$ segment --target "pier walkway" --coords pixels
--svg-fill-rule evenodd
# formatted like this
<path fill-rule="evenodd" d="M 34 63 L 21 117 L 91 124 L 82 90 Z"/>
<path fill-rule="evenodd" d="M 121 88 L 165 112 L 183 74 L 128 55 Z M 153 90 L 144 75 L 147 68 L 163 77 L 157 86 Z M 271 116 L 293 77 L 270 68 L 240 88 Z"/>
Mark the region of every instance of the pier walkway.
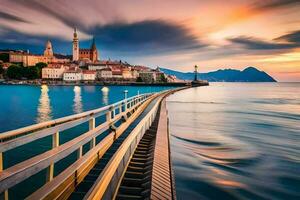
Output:
<path fill-rule="evenodd" d="M 93 110 L 57 119 L 2 133 L 0 133 L 0 199 L 90 199 L 176 199 L 174 183 L 171 166 L 167 112 L 165 102 L 166 96 L 182 88 L 157 93 L 145 94 L 132 97 L 108 106 Z M 32 144 L 32 148 L 36 148 L 34 145 L 36 141 L 51 141 L 51 145 L 48 149 L 11 165 L 5 163 L 11 161 L 12 152 L 20 154 L 24 153 L 20 147 Z M 61 142 L 60 137 L 64 134 L 70 134 L 65 130 L 72 130 L 85 125 L 89 129 L 67 141 Z"/>

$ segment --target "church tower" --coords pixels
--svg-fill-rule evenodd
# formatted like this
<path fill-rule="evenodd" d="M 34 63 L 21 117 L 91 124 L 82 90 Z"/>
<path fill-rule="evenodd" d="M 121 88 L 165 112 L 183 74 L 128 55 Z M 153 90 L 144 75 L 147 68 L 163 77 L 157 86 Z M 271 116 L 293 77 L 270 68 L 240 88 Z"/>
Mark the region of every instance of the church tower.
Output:
<path fill-rule="evenodd" d="M 93 63 L 94 62 L 98 60 L 98 53 L 95 41 L 95 39 L 93 36 L 93 40 L 90 50 L 91 52 L 90 59 Z"/>
<path fill-rule="evenodd" d="M 48 57 L 53 57 L 53 51 L 51 42 L 48 40 L 46 44 L 46 47 L 44 52 L 44 56 L 50 58 Z"/>
<path fill-rule="evenodd" d="M 79 59 L 79 41 L 77 35 L 76 28 L 74 29 L 73 40 L 73 61 L 78 61 Z"/>

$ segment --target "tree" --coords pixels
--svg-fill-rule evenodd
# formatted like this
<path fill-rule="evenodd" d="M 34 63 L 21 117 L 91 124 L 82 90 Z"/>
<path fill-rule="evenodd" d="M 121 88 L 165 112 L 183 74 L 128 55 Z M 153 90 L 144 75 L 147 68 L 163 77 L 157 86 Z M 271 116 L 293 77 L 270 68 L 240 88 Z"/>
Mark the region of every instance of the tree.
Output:
<path fill-rule="evenodd" d="M 41 69 L 48 66 L 47 65 L 47 64 L 43 62 L 40 62 L 35 65 L 35 66 Z"/>
<path fill-rule="evenodd" d="M 143 82 L 143 81 L 141 77 L 138 77 L 136 80 L 136 82 Z"/>
<path fill-rule="evenodd" d="M 160 77 L 161 82 L 166 83 L 167 83 L 168 80 L 167 79 L 165 75 L 166 74 L 161 74 L 161 79 Z"/>
<path fill-rule="evenodd" d="M 42 76 L 42 68 L 47 67 L 47 64 L 42 62 L 40 62 L 36 64 L 35 67 L 36 67 L 38 72 L 37 73 L 38 77 L 37 75 L 37 78 L 41 78 Z"/>
<path fill-rule="evenodd" d="M 3 65 L 4 64 L 0 63 L 0 74 L 4 74 L 4 70 Z"/>
<path fill-rule="evenodd" d="M 12 66 L 8 67 L 7 72 L 7 77 L 11 79 L 21 79 L 23 76 L 23 69 L 22 69 L 23 67 L 16 65 L 10 65 Z"/>
<path fill-rule="evenodd" d="M 7 53 L 0 53 L 0 60 L 2 60 L 4 62 L 9 62 L 9 54 Z"/>
<path fill-rule="evenodd" d="M 39 73 L 40 71 L 38 67 L 34 66 L 29 66 L 31 67 L 24 68 L 24 75 L 23 73 L 24 77 L 26 77 L 28 79 L 38 79 L 40 77 Z"/>

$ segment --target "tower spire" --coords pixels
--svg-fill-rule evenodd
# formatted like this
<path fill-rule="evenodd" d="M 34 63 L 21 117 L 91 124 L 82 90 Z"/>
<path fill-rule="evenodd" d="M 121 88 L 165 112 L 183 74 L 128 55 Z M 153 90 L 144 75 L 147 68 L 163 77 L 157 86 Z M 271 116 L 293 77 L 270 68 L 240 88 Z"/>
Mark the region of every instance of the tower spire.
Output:
<path fill-rule="evenodd" d="M 93 36 L 92 44 L 91 48 L 92 50 L 96 50 L 96 48 L 95 37 Z"/>

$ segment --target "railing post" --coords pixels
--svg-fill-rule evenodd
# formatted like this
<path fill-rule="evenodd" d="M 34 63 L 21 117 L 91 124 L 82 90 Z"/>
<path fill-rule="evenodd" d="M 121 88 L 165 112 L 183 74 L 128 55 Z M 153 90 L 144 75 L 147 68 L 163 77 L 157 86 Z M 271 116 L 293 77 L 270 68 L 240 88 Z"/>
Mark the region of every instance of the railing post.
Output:
<path fill-rule="evenodd" d="M 111 109 L 110 107 L 108 112 L 107 110 L 106 117 L 106 121 L 110 123 L 111 121 Z"/>
<path fill-rule="evenodd" d="M 4 168 L 3 153 L 4 152 L 0 152 L 0 172 L 2 172 Z M 4 193 L 4 200 L 8 200 L 8 190 L 5 190 Z"/>
<path fill-rule="evenodd" d="M 3 152 L 0 152 L 0 172 L 2 172 L 4 167 L 3 166 Z"/>
<path fill-rule="evenodd" d="M 81 145 L 77 151 L 77 159 L 81 158 L 82 156 L 83 149 Z"/>
<path fill-rule="evenodd" d="M 94 117 L 90 119 L 89 122 L 89 130 L 93 130 L 95 127 L 95 118 Z M 90 149 L 91 149 L 95 146 L 96 142 L 96 138 L 94 136 L 90 143 Z"/>
<path fill-rule="evenodd" d="M 46 182 L 48 182 L 52 180 L 54 176 L 54 163 L 51 163 L 49 167 L 47 168 L 46 177 Z M 52 148 L 55 148 L 59 146 L 59 132 L 57 132 L 53 134 L 52 137 Z"/>
<path fill-rule="evenodd" d="M 122 104 L 120 104 L 119 107 L 119 114 L 123 113 L 122 112 Z"/>
<path fill-rule="evenodd" d="M 112 119 L 115 118 L 115 107 L 113 105 L 111 109 L 112 111 Z"/>

